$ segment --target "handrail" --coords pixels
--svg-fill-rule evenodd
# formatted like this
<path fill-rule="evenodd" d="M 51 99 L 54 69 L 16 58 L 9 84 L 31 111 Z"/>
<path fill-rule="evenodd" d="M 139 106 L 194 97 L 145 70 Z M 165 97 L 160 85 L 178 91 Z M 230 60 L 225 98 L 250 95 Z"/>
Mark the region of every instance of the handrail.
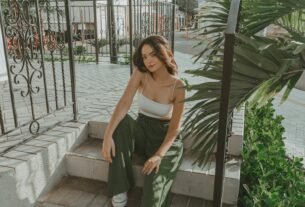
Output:
<path fill-rule="evenodd" d="M 71 86 L 72 96 L 73 112 L 74 116 L 74 120 L 77 120 L 78 118 L 78 113 L 76 95 L 76 84 L 75 69 L 75 65 L 74 58 L 72 41 L 73 37 L 72 32 L 72 24 L 70 10 L 70 0 L 65 0 L 65 4 L 66 20 L 67 24 L 68 42 L 69 61 L 70 68 Z"/>
<path fill-rule="evenodd" d="M 228 109 L 230 93 L 231 78 L 232 72 L 234 52 L 235 36 L 238 27 L 238 23 L 240 10 L 241 0 L 232 0 L 231 3 L 225 34 L 225 43 L 224 52 L 223 69 L 222 84 L 220 105 L 219 122 L 216 159 L 216 171 L 214 183 L 213 206 L 216 207 L 222 207 L 223 182 L 224 178 L 225 162 L 225 155 L 227 134 L 228 116 Z"/>

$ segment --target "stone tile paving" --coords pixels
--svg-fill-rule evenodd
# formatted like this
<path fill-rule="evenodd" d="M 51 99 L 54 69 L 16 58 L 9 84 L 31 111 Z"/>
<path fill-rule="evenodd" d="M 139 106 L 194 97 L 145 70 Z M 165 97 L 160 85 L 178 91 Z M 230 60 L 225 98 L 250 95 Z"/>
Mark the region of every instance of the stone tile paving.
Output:
<path fill-rule="evenodd" d="M 282 98 L 282 93 L 276 96 L 274 102 L 274 106 L 276 110 L 276 114 L 281 115 L 285 118 L 282 123 L 285 128 L 284 136 L 286 137 L 285 141 L 287 152 L 290 156 L 304 157 L 303 164 L 305 167 L 305 91 L 300 90 L 295 88 L 291 93 L 288 99 L 284 103 L 280 104 L 281 96 Z"/>

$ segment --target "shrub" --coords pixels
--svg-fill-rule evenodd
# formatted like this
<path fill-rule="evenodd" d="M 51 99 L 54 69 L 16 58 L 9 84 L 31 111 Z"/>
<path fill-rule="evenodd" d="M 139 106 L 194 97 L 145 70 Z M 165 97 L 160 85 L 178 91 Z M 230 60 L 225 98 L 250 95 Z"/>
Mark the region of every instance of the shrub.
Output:
<path fill-rule="evenodd" d="M 240 206 L 251 207 L 305 207 L 305 176 L 304 169 L 301 162 L 303 159 L 294 157 L 290 159 L 287 157 L 283 140 L 284 129 L 281 123 L 284 117 L 280 116 L 275 116 L 272 104 L 270 100 L 267 105 L 260 108 L 255 107 L 251 108 L 247 108 L 246 113 L 245 125 L 244 148 L 242 153 L 243 161 L 241 172 Z"/>
<path fill-rule="evenodd" d="M 129 54 L 125 54 L 121 56 L 119 56 L 119 60 L 118 63 L 122 65 L 126 65 L 130 64 L 130 55 Z"/>
<path fill-rule="evenodd" d="M 80 45 L 79 46 L 75 46 L 75 48 L 73 48 L 74 55 L 84 55 L 86 51 L 86 48 L 84 46 Z"/>

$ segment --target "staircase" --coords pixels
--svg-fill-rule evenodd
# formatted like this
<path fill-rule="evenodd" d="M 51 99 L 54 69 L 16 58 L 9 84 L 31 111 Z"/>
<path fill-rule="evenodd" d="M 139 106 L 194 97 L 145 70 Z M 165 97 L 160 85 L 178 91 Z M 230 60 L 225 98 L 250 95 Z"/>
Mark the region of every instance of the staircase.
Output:
<path fill-rule="evenodd" d="M 36 203 L 36 207 L 62 207 L 66 206 L 77 207 L 111 206 L 110 199 L 107 195 L 107 191 L 108 163 L 101 157 L 100 152 L 103 140 L 103 133 L 108 123 L 97 121 L 89 121 L 88 138 L 70 152 L 65 153 L 65 162 L 66 174 L 59 183 L 50 191 L 42 195 Z M 214 175 L 215 177 L 215 160 L 211 160 L 204 168 L 192 164 L 194 159 L 186 153 L 178 173 L 171 191 L 172 193 L 171 206 L 174 207 L 205 207 L 212 206 Z M 224 182 L 223 207 L 236 206 L 239 190 L 240 168 L 241 162 L 239 157 L 241 148 L 243 128 L 243 110 L 235 114 L 233 125 L 233 134 L 230 138 L 228 152 L 232 156 L 226 164 L 225 177 Z M 136 188 L 129 192 L 129 201 L 128 206 L 135 207 L 140 205 L 141 189 L 143 185 L 143 176 L 141 171 L 144 161 L 137 157 L 135 157 L 133 167 L 136 180 Z"/>

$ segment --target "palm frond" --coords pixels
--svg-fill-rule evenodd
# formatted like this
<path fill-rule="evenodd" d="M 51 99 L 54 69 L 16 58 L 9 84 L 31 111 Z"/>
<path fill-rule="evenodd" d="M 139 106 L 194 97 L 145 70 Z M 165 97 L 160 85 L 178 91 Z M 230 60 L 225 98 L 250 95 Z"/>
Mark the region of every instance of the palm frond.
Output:
<path fill-rule="evenodd" d="M 301 55 L 304 51 L 300 45 L 295 43 L 286 43 L 285 45 L 280 41 L 273 40 L 271 41 L 266 38 L 262 38 L 248 37 L 238 33 L 235 49 L 230 93 L 229 112 L 230 113 L 245 101 L 250 99 L 250 103 L 265 103 L 271 98 L 285 87 L 287 87 L 284 98 L 287 97 L 305 67 L 305 63 Z M 191 152 L 198 158 L 197 161 L 199 165 L 205 164 L 209 160 L 217 141 L 218 123 L 219 115 L 222 68 L 221 61 L 217 58 L 211 58 L 206 68 L 199 69 L 195 71 L 187 71 L 194 75 L 212 78 L 212 81 L 189 86 L 191 89 L 197 91 L 186 101 L 197 101 L 198 103 L 190 109 L 190 114 L 184 123 L 184 132 L 188 137 L 192 137 L 193 141 Z M 293 55 L 293 51 L 299 52 Z"/>
<path fill-rule="evenodd" d="M 220 0 L 213 2 L 206 2 L 203 7 L 199 9 L 198 16 L 198 22 L 205 27 L 200 28 L 196 31 L 201 37 L 205 37 L 206 40 L 201 41 L 205 43 L 199 43 L 199 45 L 206 43 L 206 45 L 203 51 L 196 55 L 195 63 L 205 54 L 208 54 L 208 60 L 210 60 L 214 55 L 219 54 L 217 50 L 223 46 L 224 41 L 224 37 L 223 30 L 225 32 L 228 15 L 229 5 L 230 7 L 229 1 L 225 0 Z"/>
<path fill-rule="evenodd" d="M 305 19 L 305 10 L 304 8 L 300 8 L 302 9 L 293 12 L 283 17 L 274 23 L 286 30 L 291 37 L 291 39 L 293 39 L 300 42 L 305 42 L 305 23 L 304 25 Z"/>
<path fill-rule="evenodd" d="M 254 35 L 262 30 L 272 24 L 278 24 L 288 29 L 289 28 L 299 34 L 304 27 L 304 23 L 302 26 L 302 19 L 295 20 L 300 16 L 304 18 L 303 14 L 305 9 L 305 1 L 287 0 L 267 0 L 269 1 L 261 0 L 257 0 L 250 4 L 245 4 L 242 11 L 243 15 L 242 16 L 241 29 L 240 33 L 250 36 Z"/>
<path fill-rule="evenodd" d="M 282 99 L 283 102 L 289 95 L 305 68 L 305 46 L 304 42 L 305 32 L 304 18 L 305 8 L 305 1 L 301 0 L 243 0 L 240 21 L 240 34 L 236 35 L 236 44 L 234 54 L 233 71 L 231 81 L 229 108 L 229 113 L 232 113 L 233 109 L 239 108 L 244 101 L 250 101 L 250 104 L 258 103 L 262 105 L 283 89 L 285 90 Z M 208 1 L 199 11 L 198 22 L 203 26 L 197 31 L 200 37 L 204 37 L 204 40 L 199 43 L 198 46 L 206 45 L 202 51 L 196 57 L 195 62 L 201 59 L 203 66 L 199 69 L 186 71 L 196 76 L 200 76 L 210 78 L 210 82 L 202 83 L 188 86 L 190 89 L 196 91 L 193 95 L 186 100 L 196 102 L 187 114 L 184 124 L 184 128 L 183 132 L 193 141 L 191 152 L 197 156 L 197 161 L 201 166 L 209 160 L 216 145 L 217 139 L 219 113 L 221 89 L 223 53 L 224 45 L 224 34 L 231 0 L 216 0 L 214 1 Z M 262 37 L 256 34 L 271 25 L 277 25 L 285 31 L 285 35 L 272 38 Z M 204 61 L 201 57 L 205 57 Z"/>

